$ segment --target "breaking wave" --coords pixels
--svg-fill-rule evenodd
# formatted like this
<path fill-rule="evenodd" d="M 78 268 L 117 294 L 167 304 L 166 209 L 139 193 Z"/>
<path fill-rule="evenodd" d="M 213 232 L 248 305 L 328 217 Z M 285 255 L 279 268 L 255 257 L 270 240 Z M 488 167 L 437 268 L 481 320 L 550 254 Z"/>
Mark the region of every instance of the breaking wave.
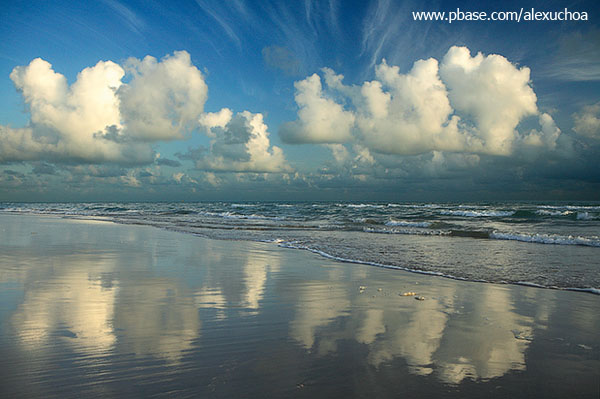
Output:
<path fill-rule="evenodd" d="M 515 215 L 515 211 L 506 211 L 484 210 L 441 210 L 440 213 L 442 215 L 456 216 L 469 217 L 503 217 Z"/>
<path fill-rule="evenodd" d="M 533 243 L 545 244 L 564 245 L 578 245 L 596 247 L 600 247 L 600 237 L 563 236 L 558 235 L 540 234 L 507 233 L 497 232 L 495 231 L 490 233 L 490 238 L 501 240 L 512 240 Z"/>
<path fill-rule="evenodd" d="M 390 226 L 411 227 L 417 227 L 426 228 L 431 226 L 431 222 L 417 222 L 411 221 L 397 220 L 391 219 L 385 223 L 386 226 Z"/>

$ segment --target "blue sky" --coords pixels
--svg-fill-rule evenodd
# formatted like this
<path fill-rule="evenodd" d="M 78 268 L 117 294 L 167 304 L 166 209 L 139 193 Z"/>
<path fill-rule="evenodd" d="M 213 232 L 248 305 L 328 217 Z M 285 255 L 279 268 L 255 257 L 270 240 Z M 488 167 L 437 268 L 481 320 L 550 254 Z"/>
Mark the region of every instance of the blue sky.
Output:
<path fill-rule="evenodd" d="M 439 2 L 425 4 L 401 1 L 125 1 L 14 1 L 3 5 L 0 23 L 0 201 L 120 200 L 212 200 L 216 199 L 337 200 L 600 199 L 600 48 L 599 7 L 595 1 L 524 3 Z M 464 11 L 565 10 L 587 13 L 587 21 L 453 22 L 413 21 L 412 11 L 454 11 L 459 7 Z"/>

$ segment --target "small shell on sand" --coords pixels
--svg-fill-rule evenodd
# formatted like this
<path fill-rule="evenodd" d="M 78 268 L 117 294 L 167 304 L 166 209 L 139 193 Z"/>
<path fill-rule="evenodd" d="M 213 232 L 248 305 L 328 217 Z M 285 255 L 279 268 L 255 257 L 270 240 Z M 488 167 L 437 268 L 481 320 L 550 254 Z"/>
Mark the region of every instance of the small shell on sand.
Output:
<path fill-rule="evenodd" d="M 421 301 L 425 300 L 425 297 L 421 296 L 417 296 L 416 298 L 415 296 L 415 299 Z"/>

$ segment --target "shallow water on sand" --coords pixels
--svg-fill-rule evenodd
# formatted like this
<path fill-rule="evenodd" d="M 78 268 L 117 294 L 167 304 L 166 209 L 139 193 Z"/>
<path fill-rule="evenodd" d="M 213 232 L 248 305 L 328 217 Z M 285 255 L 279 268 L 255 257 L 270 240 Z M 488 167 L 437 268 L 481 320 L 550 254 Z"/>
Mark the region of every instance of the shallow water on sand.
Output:
<path fill-rule="evenodd" d="M 598 397 L 600 298 L 596 295 L 517 286 L 473 283 L 331 261 L 310 253 L 278 248 L 270 244 L 212 240 L 146 227 L 42 217 L 0 215 L 0 341 L 2 396 L 10 397 L 125 397 L 132 396 L 203 397 L 335 397 L 394 397 L 407 394 L 419 397 L 511 396 L 516 397 Z M 412 291 L 425 300 L 399 294 Z"/>
<path fill-rule="evenodd" d="M 120 223 L 149 225 L 211 238 L 271 242 L 283 247 L 306 249 L 334 259 L 440 275 L 472 281 L 524 284 L 565 289 L 576 289 L 600 294 L 600 202 L 418 203 L 252 202 L 201 202 L 191 203 L 156 203 L 0 203 L 0 214 L 49 214 L 70 217 L 109 220 Z"/>

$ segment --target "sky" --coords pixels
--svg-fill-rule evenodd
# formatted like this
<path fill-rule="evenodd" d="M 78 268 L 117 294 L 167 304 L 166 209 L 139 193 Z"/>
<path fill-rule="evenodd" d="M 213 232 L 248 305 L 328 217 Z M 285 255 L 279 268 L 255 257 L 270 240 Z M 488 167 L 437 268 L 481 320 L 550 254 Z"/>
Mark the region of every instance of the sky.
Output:
<path fill-rule="evenodd" d="M 142 1 L 16 0 L 0 5 L 0 201 L 81 201 L 344 200 L 399 201 L 600 200 L 600 6 L 597 1 L 495 2 L 445 2 L 306 0 L 281 1 L 207 0 Z M 413 11 L 457 11 L 467 12 L 530 11 L 576 13 L 586 20 L 498 21 L 416 21 Z"/>

